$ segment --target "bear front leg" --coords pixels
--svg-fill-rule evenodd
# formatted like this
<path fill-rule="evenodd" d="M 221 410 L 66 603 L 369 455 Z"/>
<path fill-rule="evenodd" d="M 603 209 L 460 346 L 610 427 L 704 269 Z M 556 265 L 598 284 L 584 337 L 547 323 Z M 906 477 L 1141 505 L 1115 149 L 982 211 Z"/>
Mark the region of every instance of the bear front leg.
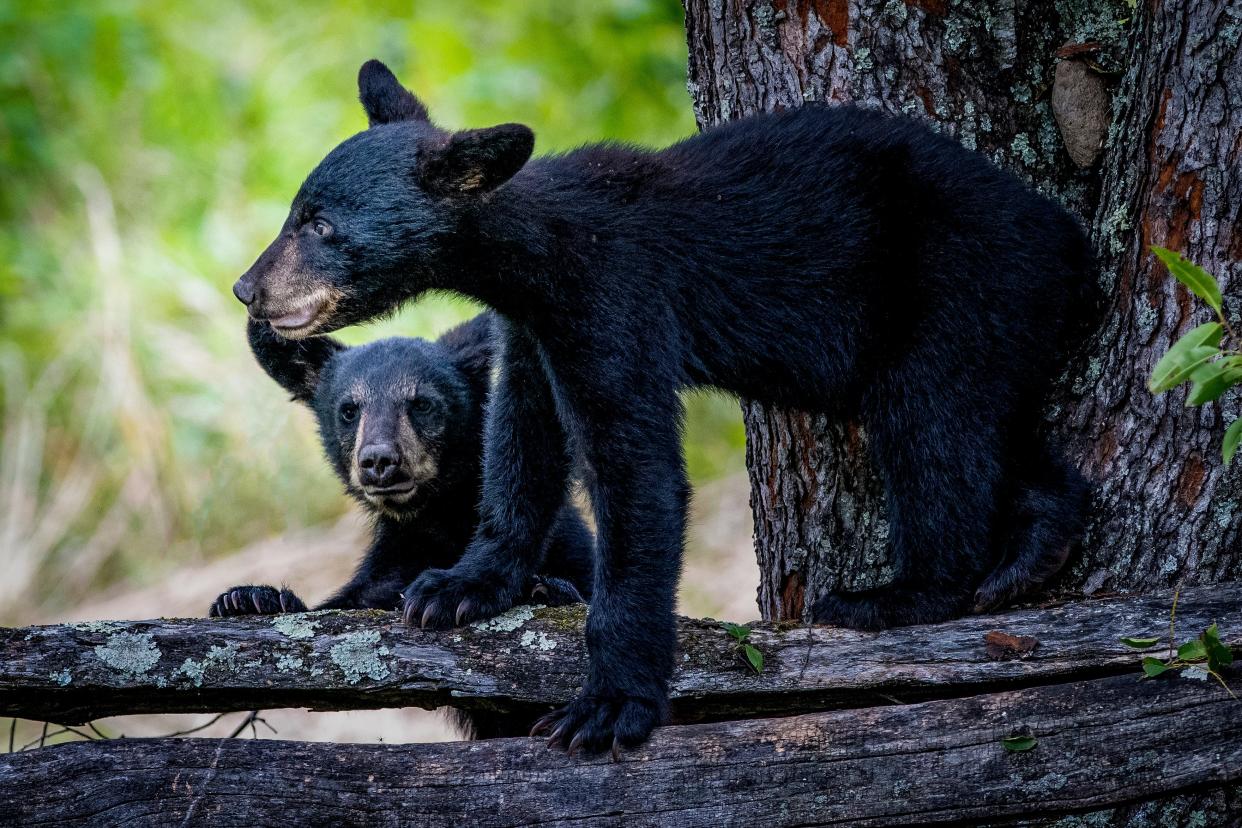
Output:
<path fill-rule="evenodd" d="M 642 420 L 601 423 L 591 430 L 589 452 L 595 478 L 592 494 L 597 524 L 596 580 L 585 635 L 590 658 L 588 676 L 580 695 L 567 706 L 537 721 L 531 735 L 546 735 L 549 746 L 559 746 L 571 754 L 581 750 L 588 754 L 611 751 L 615 759 L 621 748 L 640 745 L 667 716 L 667 686 L 672 673 L 675 644 L 675 590 L 680 567 L 689 490 L 676 425 L 680 410 L 675 398 L 665 401 L 664 411 L 650 409 L 654 394 L 643 399 Z"/>
<path fill-rule="evenodd" d="M 489 399 L 484 434 L 484 478 L 477 533 L 458 562 L 449 569 L 428 569 L 404 590 L 403 617 L 407 624 L 431 628 L 445 628 L 495 616 L 527 598 L 530 578 L 542 562 L 545 541 L 567 494 L 570 465 L 564 429 L 558 420 L 551 379 L 545 371 L 538 342 L 522 328 L 498 319 L 495 330 L 500 345 L 499 374 Z"/>

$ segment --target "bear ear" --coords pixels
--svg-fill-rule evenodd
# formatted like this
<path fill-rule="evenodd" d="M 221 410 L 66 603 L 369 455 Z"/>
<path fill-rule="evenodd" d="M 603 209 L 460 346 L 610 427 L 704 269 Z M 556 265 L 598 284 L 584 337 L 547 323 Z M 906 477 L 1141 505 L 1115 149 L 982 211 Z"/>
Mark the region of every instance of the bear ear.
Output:
<path fill-rule="evenodd" d="M 439 343 L 449 351 L 454 364 L 465 376 L 472 389 L 481 398 L 486 395 L 490 382 L 494 351 L 494 343 L 492 325 L 494 315 L 490 312 L 484 312 L 473 319 L 457 326 L 444 333 L 439 339 Z"/>
<path fill-rule="evenodd" d="M 429 121 L 427 109 L 411 92 L 404 88 L 386 65 L 377 60 L 372 59 L 363 64 L 358 75 L 359 97 L 371 126 L 406 120 Z"/>
<path fill-rule="evenodd" d="M 289 392 L 294 400 L 305 403 L 311 402 L 319 385 L 323 369 L 331 358 L 349 348 L 331 337 L 322 336 L 296 340 L 286 339 L 275 332 L 267 322 L 251 319 L 248 322 L 248 339 L 255 358 L 268 375 Z"/>
<path fill-rule="evenodd" d="M 454 133 L 442 144 L 429 150 L 420 167 L 422 184 L 428 191 L 440 195 L 469 195 L 489 192 L 509 180 L 529 159 L 534 147 L 534 134 L 528 127 L 518 124 L 505 124 L 494 127 Z"/>

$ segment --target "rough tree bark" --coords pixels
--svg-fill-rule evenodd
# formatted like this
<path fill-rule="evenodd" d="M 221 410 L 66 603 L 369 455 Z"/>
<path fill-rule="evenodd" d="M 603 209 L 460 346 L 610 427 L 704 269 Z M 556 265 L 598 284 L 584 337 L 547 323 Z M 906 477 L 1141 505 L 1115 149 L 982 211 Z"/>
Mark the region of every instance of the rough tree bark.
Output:
<path fill-rule="evenodd" d="M 1153 261 L 1147 245 L 1158 244 L 1182 251 L 1218 277 L 1236 320 L 1242 264 L 1242 5 L 1235 0 L 1138 0 L 1136 9 L 1115 0 L 685 0 L 690 86 L 700 127 L 758 112 L 798 106 L 805 100 L 851 101 L 921 118 L 1026 178 L 1076 211 L 1090 229 L 1108 302 L 1103 326 L 1065 374 L 1047 410 L 1047 420 L 1097 487 L 1085 543 L 1056 585 L 1066 591 L 1143 590 L 1180 583 L 1214 583 L 1242 570 L 1242 472 L 1224 469 L 1219 458 L 1220 436 L 1239 403 L 1236 393 L 1203 408 L 1185 409 L 1183 389 L 1153 399 L 1144 386 L 1147 375 L 1167 344 L 1209 315 Z M 883 494 L 866 457 L 867 435 L 858 427 L 744 402 L 763 618 L 803 618 L 814 595 L 832 587 L 863 588 L 888 579 Z M 1206 800 L 1160 804 L 1168 825 L 1188 820 Z M 1124 824 L 1137 813 L 1110 813 L 1105 824 Z"/>
<path fill-rule="evenodd" d="M 584 608 L 518 608 L 488 622 L 449 631 L 409 630 L 393 612 L 331 612 L 307 615 L 111 622 L 0 629 L 0 715 L 73 725 L 112 715 L 207 711 L 216 712 L 291 707 L 337 710 L 403 706 L 448 706 L 525 715 L 528 721 L 576 696 L 587 664 Z M 1167 626 L 1171 594 L 1167 592 L 1141 596 L 1090 600 L 993 616 L 973 616 L 934 626 L 902 628 L 876 633 L 783 624 L 756 624 L 749 640 L 764 653 L 763 673 L 756 675 L 742 662 L 734 641 L 714 620 L 679 620 L 679 655 L 670 690 L 674 723 L 741 719 L 976 695 L 1032 685 L 1067 684 L 1105 676 L 1138 676 L 1137 655 L 1117 639 L 1119 632 L 1140 636 L 1161 635 Z M 1202 629 L 1215 619 L 1224 631 L 1223 640 L 1242 656 L 1242 602 L 1236 589 L 1225 595 L 1210 586 L 1183 591 L 1177 613 L 1183 629 Z M 1242 727 L 1242 703 L 1233 710 L 1235 726 Z"/>
<path fill-rule="evenodd" d="M 532 739 L 497 739 L 469 744 L 354 745 L 232 739 L 126 739 L 93 741 L 0 755 L 0 823 L 7 826 L 272 825 L 380 826 L 619 826 L 703 828 L 722 826 L 868 826 L 977 824 L 1035 812 L 1055 815 L 1129 800 L 1146 792 L 1169 792 L 1242 776 L 1242 743 L 1232 736 L 1238 720 L 1237 705 L 1216 687 L 1190 682 L 1139 682 L 1123 677 L 944 701 L 660 729 L 649 743 L 618 757 L 567 757 Z M 1038 743 L 1028 752 L 1009 752 L 1000 740 L 1016 732 L 1029 732 Z M 1202 731 L 1202 738 L 1166 740 L 1164 732 Z M 1103 760 L 1098 765 L 1081 762 L 1084 744 Z"/>

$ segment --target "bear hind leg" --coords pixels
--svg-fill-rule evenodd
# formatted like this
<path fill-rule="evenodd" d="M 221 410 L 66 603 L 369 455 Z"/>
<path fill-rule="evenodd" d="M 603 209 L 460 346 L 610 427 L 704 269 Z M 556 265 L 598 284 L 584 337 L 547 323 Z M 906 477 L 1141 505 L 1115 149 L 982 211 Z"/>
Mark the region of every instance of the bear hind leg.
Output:
<path fill-rule="evenodd" d="M 1002 561 L 986 578 L 975 594 L 974 612 L 985 612 L 994 610 L 1043 585 L 1062 569 L 1074 544 L 1083 532 L 1091 491 L 1090 484 L 1069 462 L 1046 449 L 1038 461 L 1037 473 L 1024 475 L 1018 483 L 1012 504 L 1009 508 L 1001 541 L 1004 545 Z"/>
<path fill-rule="evenodd" d="M 812 609 L 814 622 L 869 629 L 939 622 L 966 613 L 972 596 L 992 560 L 991 537 L 1003 474 L 1001 424 L 994 402 L 942 374 L 943 366 L 910 366 L 886 391 L 877 392 L 864 420 L 872 437 L 872 458 L 884 479 L 887 499 L 890 549 L 897 574 L 892 584 L 860 592 L 832 592 L 820 598 Z"/>

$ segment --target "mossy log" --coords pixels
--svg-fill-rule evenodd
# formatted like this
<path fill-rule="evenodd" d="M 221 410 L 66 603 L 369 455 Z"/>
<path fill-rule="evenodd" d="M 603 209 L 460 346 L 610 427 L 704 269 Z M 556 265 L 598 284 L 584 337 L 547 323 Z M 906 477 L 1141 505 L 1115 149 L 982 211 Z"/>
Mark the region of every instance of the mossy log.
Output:
<path fill-rule="evenodd" d="M 1234 781 L 1242 777 L 1242 706 L 1213 681 L 1147 680 L 1125 676 L 954 699 L 745 721 L 660 728 L 648 744 L 612 758 L 569 757 L 529 738 L 423 745 L 363 745 L 229 739 L 135 739 L 83 742 L 0 756 L 0 821 L 20 825 L 366 825 L 628 825 L 725 826 L 995 824 L 1036 815 L 1058 815 Z M 1029 734 L 1035 743 L 1022 753 L 1009 750 L 1002 741 L 1014 734 Z"/>
<path fill-rule="evenodd" d="M 405 628 L 393 612 L 329 612 L 246 618 L 97 622 L 0 630 L 0 715 L 72 724 L 118 714 L 248 710 L 293 707 L 336 710 L 407 706 L 483 709 L 529 713 L 571 700 L 585 676 L 584 608 L 518 608 L 488 622 L 442 633 Z M 1119 643 L 1118 636 L 1166 634 L 1173 594 L 1166 593 L 1098 599 L 875 633 L 820 627 L 756 624 L 749 639 L 764 655 L 763 671 L 757 675 L 742 661 L 734 641 L 715 620 L 680 620 L 679 653 L 671 690 L 674 722 L 720 721 L 961 696 L 1010 688 L 1139 673 L 1138 654 Z M 1242 648 L 1242 590 L 1232 583 L 1184 590 L 1178 604 L 1179 638 L 1193 637 L 1217 620 L 1229 645 Z M 995 632 L 1032 639 L 1007 645 Z"/>

